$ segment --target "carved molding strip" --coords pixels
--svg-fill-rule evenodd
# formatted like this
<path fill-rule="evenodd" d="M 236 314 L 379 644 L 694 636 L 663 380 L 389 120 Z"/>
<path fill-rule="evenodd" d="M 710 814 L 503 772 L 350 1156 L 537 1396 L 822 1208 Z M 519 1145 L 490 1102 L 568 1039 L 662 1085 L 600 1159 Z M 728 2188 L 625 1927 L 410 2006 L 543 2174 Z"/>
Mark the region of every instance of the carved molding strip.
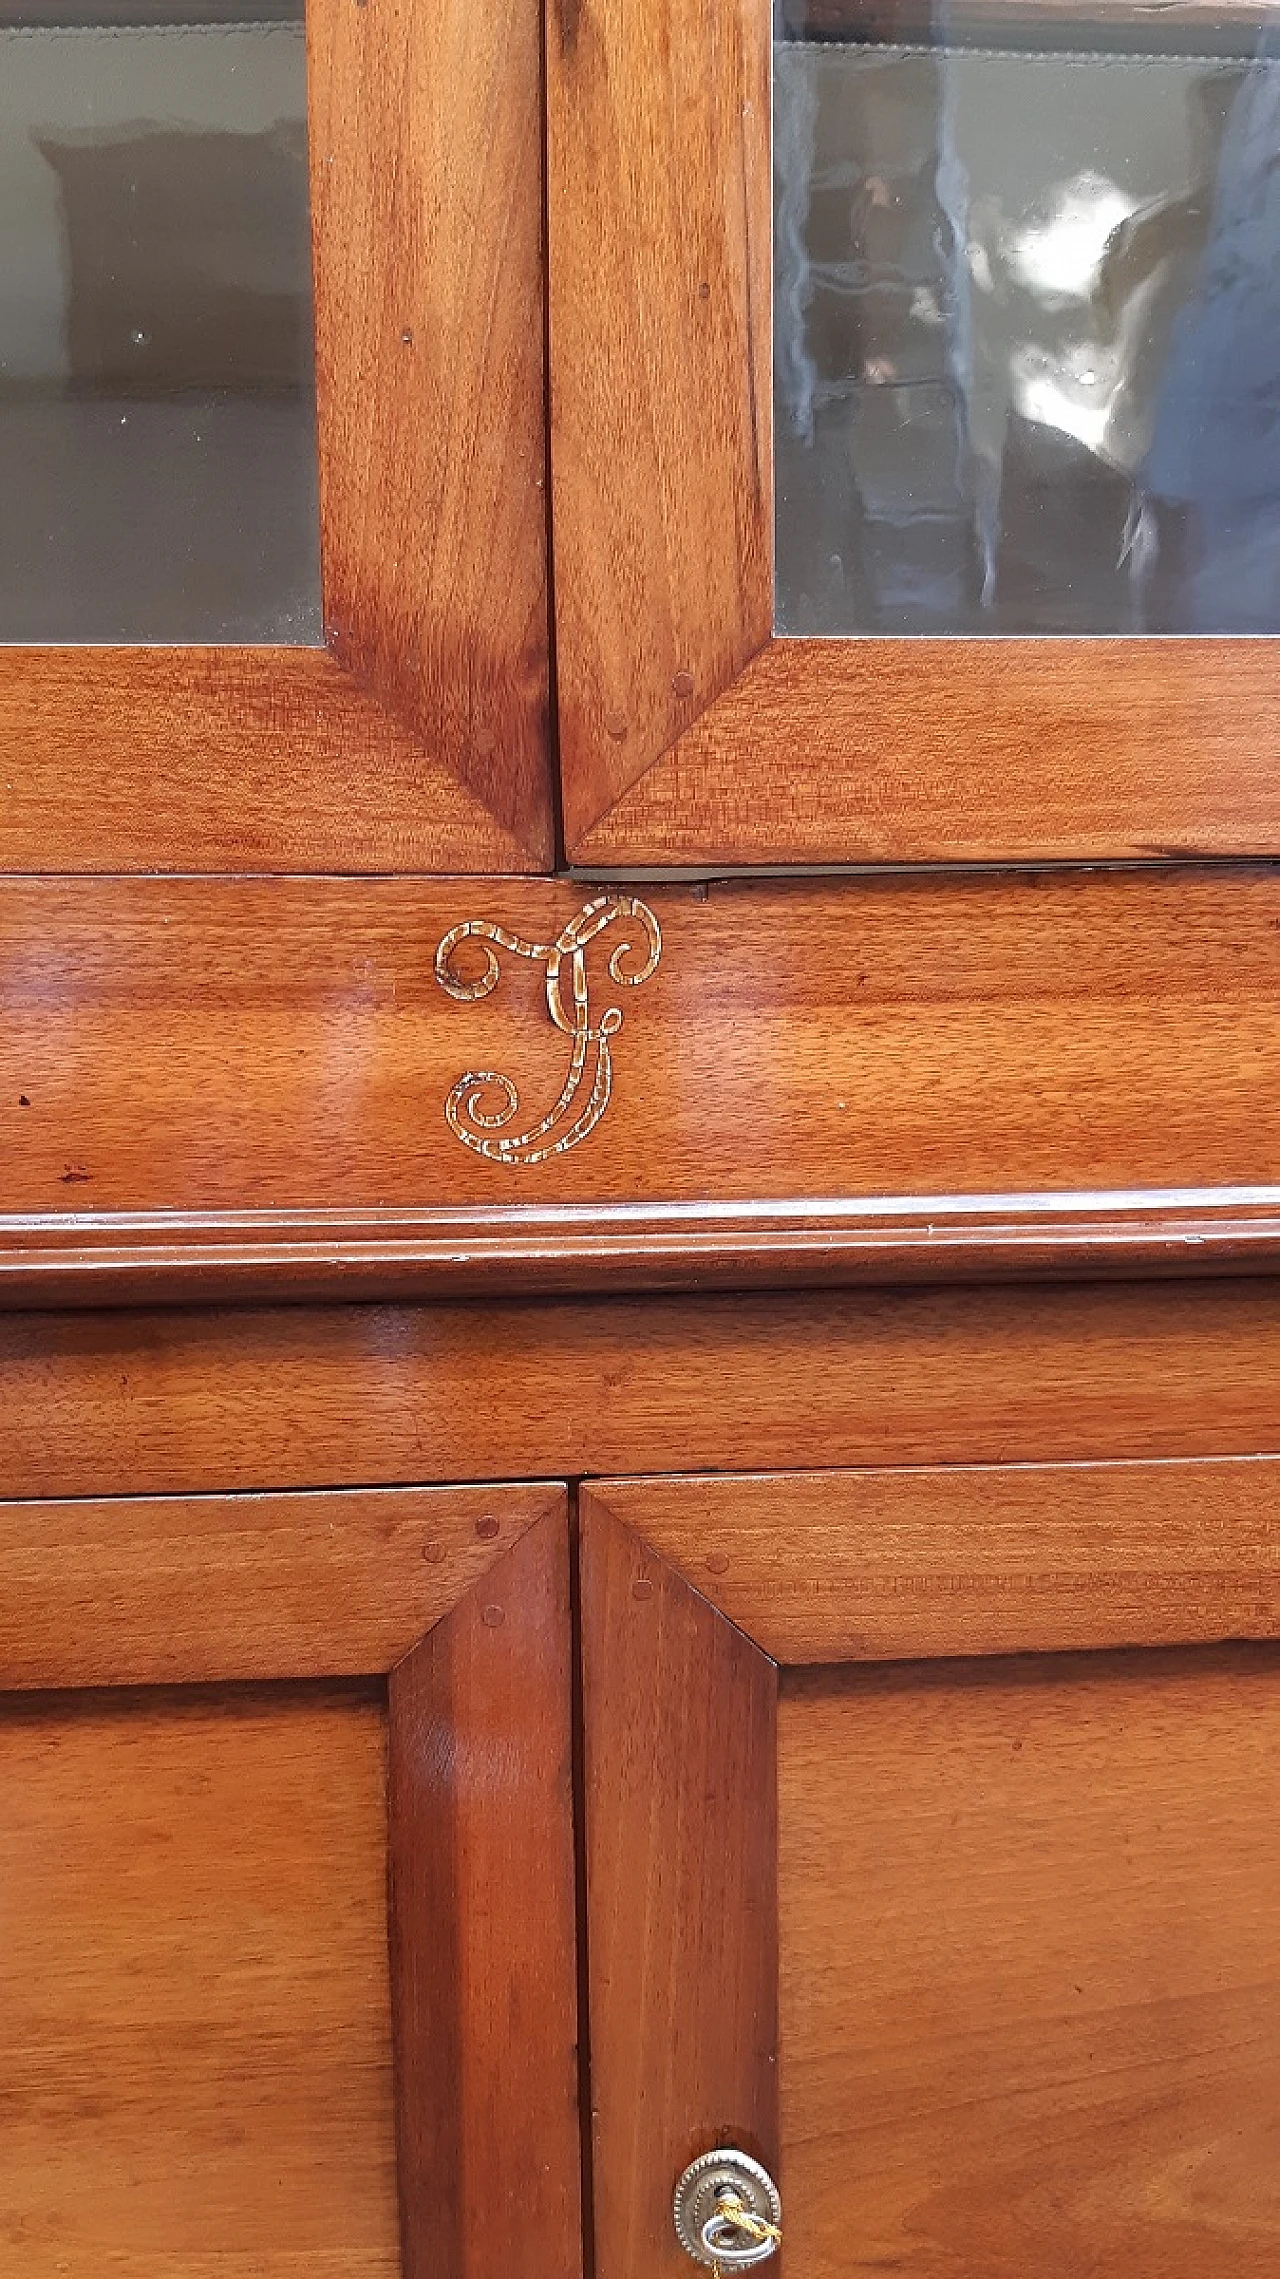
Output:
<path fill-rule="evenodd" d="M 488 920 L 466 919 L 443 936 L 435 955 L 435 974 L 442 988 L 458 1002 L 474 1002 L 491 994 L 501 976 L 498 948 L 544 965 L 547 1008 L 554 1026 L 571 1039 L 570 1066 L 556 1105 L 536 1123 L 515 1134 L 507 1129 L 520 1112 L 518 1087 L 507 1074 L 489 1070 L 467 1072 L 452 1086 L 445 1103 L 446 1120 L 460 1143 L 488 1160 L 514 1166 L 531 1166 L 569 1151 L 593 1131 L 607 1109 L 613 1088 L 610 1040 L 622 1026 L 623 1009 L 613 1004 L 591 1021 L 585 952 L 598 936 L 617 924 L 633 920 L 611 952 L 606 970 L 619 987 L 636 988 L 656 971 L 662 950 L 658 919 L 645 903 L 629 895 L 610 892 L 593 899 L 566 925 L 552 945 L 529 942 Z M 486 961 L 478 979 L 464 980 L 452 961 L 463 942 L 478 943 Z M 485 1094 L 498 1096 L 500 1105 L 484 1107 Z M 569 1007 L 562 977 L 567 966 Z"/>

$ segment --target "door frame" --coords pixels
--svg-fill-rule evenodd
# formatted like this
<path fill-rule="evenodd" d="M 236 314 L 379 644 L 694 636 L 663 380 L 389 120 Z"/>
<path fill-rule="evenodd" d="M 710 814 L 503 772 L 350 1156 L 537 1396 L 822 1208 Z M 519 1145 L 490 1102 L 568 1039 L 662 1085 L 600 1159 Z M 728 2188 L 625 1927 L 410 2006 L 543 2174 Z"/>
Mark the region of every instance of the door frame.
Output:
<path fill-rule="evenodd" d="M 548 750 L 540 15 L 534 0 L 366 8 L 345 0 L 306 0 L 324 646 L 0 646 L 0 868 L 18 871 L 525 872 L 551 868 L 554 843 Z"/>
<path fill-rule="evenodd" d="M 1280 647 L 1267 639 L 781 639 L 773 634 L 773 530 L 770 0 L 732 0 L 711 10 L 680 0 L 626 9 L 595 0 L 555 0 L 548 12 L 548 168 L 551 442 L 557 680 L 564 817 L 569 858 L 581 866 L 1169 859 L 1280 853 Z"/>

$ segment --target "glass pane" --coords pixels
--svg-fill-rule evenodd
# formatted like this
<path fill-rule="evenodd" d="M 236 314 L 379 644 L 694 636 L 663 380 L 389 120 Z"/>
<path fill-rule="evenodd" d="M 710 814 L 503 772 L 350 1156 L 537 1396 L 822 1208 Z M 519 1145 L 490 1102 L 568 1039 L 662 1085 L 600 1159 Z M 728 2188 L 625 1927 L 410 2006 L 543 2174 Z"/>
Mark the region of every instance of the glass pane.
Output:
<path fill-rule="evenodd" d="M 928 0 L 781 0 L 774 49 L 775 248 L 776 620 L 785 634 L 1280 633 L 1280 37 L 1263 22 L 1183 0 L 1157 10 L 1102 0 L 1087 10 L 1050 0 L 985 0 L 930 11 Z"/>
<path fill-rule="evenodd" d="M 318 642 L 321 623 L 302 7 L 275 21 L 269 8 L 196 7 L 191 21 L 165 20 L 142 0 L 118 9 L 60 10 L 47 0 L 0 1 L 0 634 L 7 642 Z"/>

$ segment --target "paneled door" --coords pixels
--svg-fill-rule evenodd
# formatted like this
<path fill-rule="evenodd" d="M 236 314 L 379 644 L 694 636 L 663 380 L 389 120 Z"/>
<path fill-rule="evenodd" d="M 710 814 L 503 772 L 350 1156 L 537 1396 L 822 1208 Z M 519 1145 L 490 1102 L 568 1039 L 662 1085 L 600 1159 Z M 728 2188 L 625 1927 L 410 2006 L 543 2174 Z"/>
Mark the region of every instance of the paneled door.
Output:
<path fill-rule="evenodd" d="M 1280 58 L 1270 6 L 1050 0 L 644 0 L 557 0 L 548 13 L 551 377 L 557 679 L 569 852 L 586 864 L 976 861 L 1271 854 L 1280 849 L 1280 554 L 1276 514 L 1280 385 Z"/>
<path fill-rule="evenodd" d="M 0 0 L 0 871 L 526 871 L 550 867 L 553 853 L 547 736 L 540 24 L 530 0 L 373 8 L 347 0 Z"/>
<path fill-rule="evenodd" d="M 1104 2271 L 1152 2279 L 1262 2279 L 1280 2260 L 1277 1878 L 1280 1854 L 1280 1465 L 1271 1458 L 610 1481 L 592 1487 L 583 1517 L 586 1832 L 596 2266 L 600 2279 L 677 2279 L 692 2268 L 671 2217 L 676 2180 L 703 2153 L 739 2152 L 763 2164 L 781 2190 L 782 2268 L 808 2279 L 892 2272 L 909 2279 L 1069 2279 Z M 718 2219 L 713 2201 L 692 2241 L 726 2276 L 773 2243 Z"/>
<path fill-rule="evenodd" d="M 0 2089 L 6 2154 L 0 2171 L 1 2279 L 319 2279 L 569 2278 L 580 2266 L 568 1546 L 565 1491 L 541 1486 L 84 1499 L 0 1505 Z"/>

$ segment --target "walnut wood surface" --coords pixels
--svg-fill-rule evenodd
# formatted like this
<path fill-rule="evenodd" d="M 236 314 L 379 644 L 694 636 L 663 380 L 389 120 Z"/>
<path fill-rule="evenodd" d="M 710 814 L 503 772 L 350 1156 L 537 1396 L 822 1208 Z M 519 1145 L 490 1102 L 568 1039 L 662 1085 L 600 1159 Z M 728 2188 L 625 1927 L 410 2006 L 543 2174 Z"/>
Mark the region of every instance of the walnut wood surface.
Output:
<path fill-rule="evenodd" d="M 394 1211 L 8 1214 L 0 1223 L 0 1307 L 395 1298 L 452 1298 L 478 1295 L 963 1282 L 1275 1271 L 1280 1262 L 1280 1188 L 1092 1194 L 914 1198 L 824 1203 L 501 1205 Z"/>
<path fill-rule="evenodd" d="M 466 0 L 439 0 L 429 8 L 307 0 L 325 626 L 331 649 L 394 717 L 408 723 L 437 768 L 483 807 L 516 856 L 503 867 L 549 867 L 553 850 L 548 778 L 540 8 L 526 0 L 477 9 Z M 404 821 L 429 832 L 424 799 Z"/>
<path fill-rule="evenodd" d="M 1014 1196 L 1032 1197 L 1013 1235 L 1043 1264 L 1057 1207 L 1079 1210 L 1072 1270 L 1113 1246 L 1109 1214 L 1156 1213 L 1146 1264 L 1184 1228 L 1195 1238 L 1226 1217 L 1229 1261 L 1252 1239 L 1231 1213 L 1259 1209 L 1273 1241 L 1280 1142 L 1280 874 L 1258 870 L 889 879 L 648 890 L 664 934 L 659 969 L 633 992 L 608 977 L 609 935 L 588 960 L 592 1017 L 617 1004 L 612 1103 L 590 1139 L 544 1164 L 515 1169 L 471 1155 L 447 1128 L 444 1100 L 465 1070 L 508 1071 L 531 1120 L 553 1104 L 569 1067 L 568 1041 L 548 1020 L 542 965 L 502 953 L 502 979 L 483 1001 L 458 1004 L 436 982 L 432 958 L 446 928 L 482 916 L 545 944 L 592 895 L 572 882 L 203 880 L 10 881 L 0 889 L 0 1141 L 5 1167 L 0 1253 L 27 1275 L 47 1255 L 53 1291 L 66 1276 L 62 1248 L 120 1250 L 109 1214 L 173 1213 L 178 1266 L 207 1295 L 192 1232 L 264 1247 L 269 1272 L 331 1270 L 329 1212 L 375 1269 L 384 1214 L 582 1204 L 866 1204 L 873 1247 L 884 1212 L 924 1230 L 924 1262 L 945 1272 L 948 1235 L 929 1232 L 955 1206 L 1003 1224 Z M 466 1252 L 467 1228 L 442 1223 L 444 1269 Z M 681 1267 L 679 1229 L 662 1268 Z"/>
<path fill-rule="evenodd" d="M 32 1697 L 0 1703 L 0 2080 L 5 2146 L 0 2192 L 0 2273 L 10 2279 L 279 2279 L 390 2279 L 399 2274 L 385 1881 L 385 1722 L 381 1699 L 364 1689 L 286 1688 Z"/>
<path fill-rule="evenodd" d="M 307 8 L 322 515 L 321 545 L 328 648 L 0 648 L 0 869 L 43 872 L 175 871 L 364 872 L 547 868 L 553 852 L 546 714 L 547 657 L 538 9 L 522 0 L 480 13 L 455 0 L 428 10 L 310 0 Z"/>
<path fill-rule="evenodd" d="M 1280 1865 L 1280 1661 L 1269 1647 L 873 1672 L 799 1673 L 784 1683 L 779 1717 L 780 1973 L 783 2186 L 788 2268 L 815 2279 L 891 2269 L 915 2279 L 1017 2279 L 1105 2271 L 1150 2279 L 1264 2279 L 1280 2258 L 1280 2205 L 1273 2152 L 1280 2070 L 1274 1892 Z"/>
<path fill-rule="evenodd" d="M 167 1493 L 538 1476 L 923 1464 L 1280 1453 L 1280 1282 L 1227 1280 L 938 1291 L 818 1293 L 495 1304 L 12 1314 L 0 1321 L 0 1494 L 13 1497 Z"/>
<path fill-rule="evenodd" d="M 532 867 L 514 840 L 389 711 L 321 649 L 43 648 L 0 647 L 0 864 L 9 871 L 104 872 L 140 869 L 319 872 Z"/>
<path fill-rule="evenodd" d="M 0 1504 L 0 1689 L 348 1675 L 385 1671 L 409 1650 L 562 1494 L 547 1487 L 500 1486 L 482 1489 L 401 1489 L 232 1497 L 130 1498 Z"/>
<path fill-rule="evenodd" d="M 995 1466 L 604 1481 L 597 1490 L 617 1516 L 777 1662 L 808 1664 L 1280 1637 L 1280 1463 L 1274 1457 L 1222 1460 Z"/>
<path fill-rule="evenodd" d="M 769 11 L 754 0 L 728 0 L 710 12 L 669 0 L 620 9 L 598 0 L 553 0 L 547 26 L 551 446 L 560 742 L 565 826 L 572 849 L 690 720 L 727 687 L 766 638 L 772 621 L 772 490 Z"/>
<path fill-rule="evenodd" d="M 593 827 L 570 836 L 570 855 L 583 864 L 1134 860 L 1280 852 L 1280 662 L 1270 641 L 1197 640 L 1030 640 L 774 640 Z"/>
<path fill-rule="evenodd" d="M 581 2267 L 580 2151 L 578 2127 L 576 1910 L 570 1753 L 570 1628 L 567 1524 L 563 1508 L 533 1529 L 390 1675 L 390 1876 L 399 2160 L 405 2279 L 570 2279 Z"/>
<path fill-rule="evenodd" d="M 670 2204 L 676 2178 L 697 2153 L 732 2143 L 776 2165 L 776 1673 L 772 1663 L 617 1523 L 594 1491 L 582 1497 L 582 1617 L 585 1826 L 595 2198 L 594 2237 L 597 2279 L 682 2279 L 688 2262 L 673 2233 Z"/>

